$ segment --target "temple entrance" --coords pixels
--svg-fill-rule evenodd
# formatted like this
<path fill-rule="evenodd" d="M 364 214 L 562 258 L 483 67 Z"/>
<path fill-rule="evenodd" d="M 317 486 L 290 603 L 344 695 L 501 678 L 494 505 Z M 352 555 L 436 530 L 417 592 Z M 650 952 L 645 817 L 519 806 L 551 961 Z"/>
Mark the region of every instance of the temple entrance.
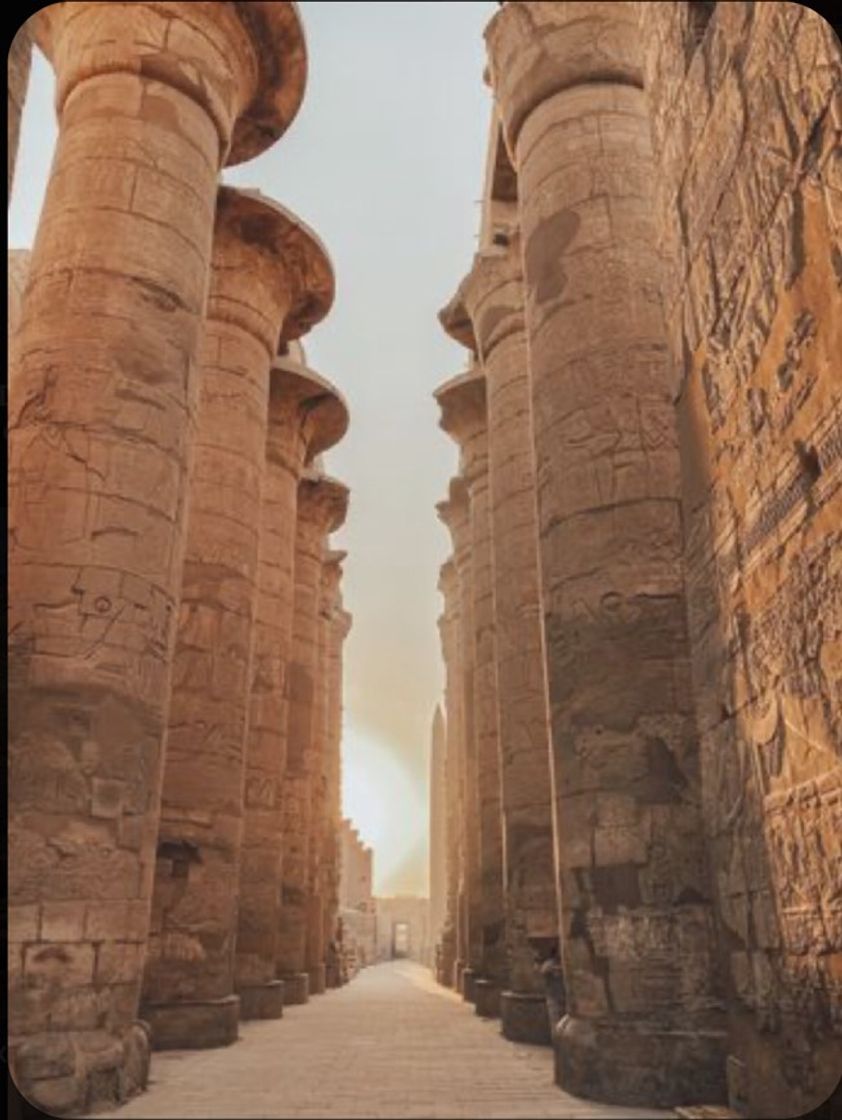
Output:
<path fill-rule="evenodd" d="M 410 927 L 408 922 L 397 921 L 393 923 L 392 934 L 392 959 L 399 959 L 409 956 L 410 944 Z"/>

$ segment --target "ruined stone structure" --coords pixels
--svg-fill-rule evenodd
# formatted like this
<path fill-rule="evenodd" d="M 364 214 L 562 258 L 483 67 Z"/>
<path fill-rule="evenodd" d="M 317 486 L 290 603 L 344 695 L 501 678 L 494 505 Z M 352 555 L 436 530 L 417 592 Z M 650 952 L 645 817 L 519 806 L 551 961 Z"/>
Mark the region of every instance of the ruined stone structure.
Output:
<path fill-rule="evenodd" d="M 338 489 L 330 480 L 300 481 L 311 460 L 344 435 L 348 413 L 338 392 L 306 367 L 296 343 L 331 307 L 334 281 L 325 249 L 301 221 L 260 193 L 219 186 L 220 169 L 254 157 L 278 139 L 296 115 L 306 84 L 306 49 L 296 6 L 288 3 L 102 5 L 79 2 L 49 5 L 31 18 L 15 39 L 9 69 L 10 182 L 32 39 L 56 66 L 59 136 L 35 246 L 10 260 L 10 283 L 9 586 L 10 1059 L 15 1081 L 31 1102 L 58 1115 L 120 1102 L 146 1085 L 151 1046 L 204 1046 L 232 1041 L 239 1016 L 281 1014 L 282 858 L 289 740 L 293 759 L 323 758 L 331 776 L 331 808 L 320 820 L 322 843 L 336 845 L 341 680 L 336 670 L 319 692 L 331 714 L 318 745 L 293 726 L 298 665 L 292 627 L 295 543 L 312 535 L 306 492 Z M 318 564 L 335 517 L 317 522 Z M 303 559 L 300 582 L 313 586 Z"/>
<path fill-rule="evenodd" d="M 842 275 L 839 222 L 840 42 L 816 14 L 796 4 L 542 3 L 504 4 L 486 29 L 493 116 L 479 250 L 469 274 L 440 317 L 446 330 L 472 352 L 472 379 L 484 376 L 489 466 L 507 957 L 511 978 L 518 945 L 544 952 L 559 941 L 566 1006 L 554 1033 L 558 1084 L 580 1095 L 630 1104 L 723 1104 L 750 1116 L 797 1115 L 825 1098 L 841 1072 L 838 806 L 842 790 L 839 666 L 842 614 L 840 460 Z M 477 671 L 448 635 L 454 577 L 443 573 L 447 721 L 456 715 L 451 675 Z M 448 834 L 448 882 L 472 882 L 471 848 Z M 449 894 L 439 960 L 462 919 L 458 898 Z M 447 769 L 473 748 L 465 732 L 447 739 Z M 449 791 L 472 834 L 475 791 Z M 456 574 L 483 561 L 459 556 L 454 533 Z M 540 991 L 523 952 L 525 990 Z M 530 855 L 514 812 L 532 827 Z"/>
<path fill-rule="evenodd" d="M 358 832 L 347 819 L 342 819 L 339 834 L 340 856 L 339 901 L 339 920 L 341 924 L 340 953 L 345 970 L 352 975 L 361 968 L 374 963 L 376 956 L 376 918 L 373 891 L 373 851 L 361 841 Z"/>

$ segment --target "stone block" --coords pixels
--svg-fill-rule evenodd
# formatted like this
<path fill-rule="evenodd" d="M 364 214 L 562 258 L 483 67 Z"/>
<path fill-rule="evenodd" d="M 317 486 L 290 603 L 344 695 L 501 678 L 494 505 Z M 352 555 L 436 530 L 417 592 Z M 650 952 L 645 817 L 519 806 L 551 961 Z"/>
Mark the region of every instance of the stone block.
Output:
<path fill-rule="evenodd" d="M 39 907 L 36 903 L 26 905 L 10 905 L 7 914 L 7 935 L 10 942 L 18 943 L 26 941 L 36 941 L 39 936 Z"/>
<path fill-rule="evenodd" d="M 36 986 L 57 984 L 65 988 L 90 984 L 93 978 L 94 958 L 94 947 L 88 943 L 40 943 L 33 945 L 26 945 L 24 952 L 24 975 L 29 982 Z"/>
<path fill-rule="evenodd" d="M 41 937 L 44 941 L 57 942 L 77 942 L 83 940 L 85 921 L 85 902 L 67 901 L 69 902 L 46 902 L 42 904 Z"/>

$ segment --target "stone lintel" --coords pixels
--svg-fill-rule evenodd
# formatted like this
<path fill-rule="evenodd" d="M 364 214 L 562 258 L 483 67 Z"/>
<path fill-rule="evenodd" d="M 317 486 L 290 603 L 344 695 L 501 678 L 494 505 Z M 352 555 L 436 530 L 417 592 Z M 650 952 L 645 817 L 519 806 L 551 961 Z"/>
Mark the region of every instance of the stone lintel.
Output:
<path fill-rule="evenodd" d="M 303 475 L 299 488 L 299 517 L 310 517 L 317 525 L 321 532 L 328 534 L 337 530 L 344 522 L 347 515 L 349 500 L 349 490 L 346 485 L 333 477 L 310 470 Z"/>
<path fill-rule="evenodd" d="M 307 465 L 311 464 L 316 457 L 337 444 L 347 432 L 349 421 L 349 410 L 343 394 L 331 382 L 289 355 L 276 357 L 271 370 L 271 391 L 273 396 L 297 405 L 306 417 L 308 438 Z"/>
<path fill-rule="evenodd" d="M 505 4 L 491 19 L 484 32 L 488 55 L 490 84 L 493 88 L 509 153 L 513 153 L 524 121 L 538 105 L 564 90 L 587 83 L 615 83 L 643 88 L 636 8 L 634 4 L 605 1 L 586 4 L 550 4 L 526 0 L 525 2 Z"/>
<path fill-rule="evenodd" d="M 252 99 L 236 123 L 226 164 L 230 166 L 250 160 L 274 144 L 286 131 L 297 114 L 303 99 L 307 78 L 308 64 L 305 34 L 296 3 L 247 0 L 234 6 L 251 39 L 256 53 L 258 70 L 256 86 Z"/>
<path fill-rule="evenodd" d="M 326 249 L 317 235 L 297 216 L 278 202 L 257 190 L 221 186 L 218 192 L 216 222 L 218 227 L 222 224 L 244 244 L 253 246 L 259 251 L 276 259 L 279 273 L 290 288 L 290 306 L 279 328 L 279 346 L 305 334 L 329 312 L 336 291 L 333 267 Z M 237 277 L 243 283 L 249 283 L 249 275 Z"/>
<path fill-rule="evenodd" d="M 434 396 L 441 410 L 439 426 L 463 448 L 474 437 L 485 430 L 487 421 L 486 400 L 486 379 L 480 368 L 474 368 L 447 381 L 435 391 Z"/>

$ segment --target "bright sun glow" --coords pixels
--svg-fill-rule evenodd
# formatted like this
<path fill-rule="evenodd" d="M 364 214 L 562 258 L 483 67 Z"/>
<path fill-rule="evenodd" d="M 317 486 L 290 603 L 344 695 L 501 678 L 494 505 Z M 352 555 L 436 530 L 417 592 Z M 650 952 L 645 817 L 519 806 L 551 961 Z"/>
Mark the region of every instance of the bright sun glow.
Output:
<path fill-rule="evenodd" d="M 349 722 L 345 726 L 343 738 L 343 815 L 350 818 L 364 842 L 374 848 L 374 888 L 376 895 L 411 889 L 405 869 L 418 862 L 418 848 L 426 844 L 427 806 L 423 788 L 385 743 Z"/>

